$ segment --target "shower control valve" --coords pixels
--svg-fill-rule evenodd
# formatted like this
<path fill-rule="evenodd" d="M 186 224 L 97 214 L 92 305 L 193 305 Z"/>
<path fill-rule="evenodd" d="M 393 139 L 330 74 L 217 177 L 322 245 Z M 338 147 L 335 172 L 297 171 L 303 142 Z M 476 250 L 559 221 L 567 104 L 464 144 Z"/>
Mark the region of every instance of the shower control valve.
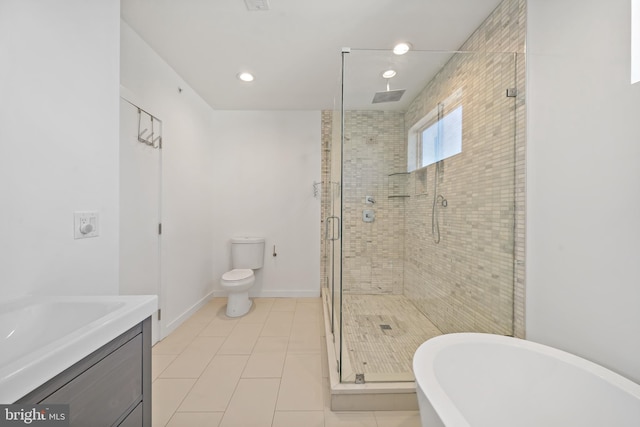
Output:
<path fill-rule="evenodd" d="M 362 213 L 362 218 L 363 222 L 373 222 L 375 219 L 375 212 L 372 210 L 363 210 Z"/>

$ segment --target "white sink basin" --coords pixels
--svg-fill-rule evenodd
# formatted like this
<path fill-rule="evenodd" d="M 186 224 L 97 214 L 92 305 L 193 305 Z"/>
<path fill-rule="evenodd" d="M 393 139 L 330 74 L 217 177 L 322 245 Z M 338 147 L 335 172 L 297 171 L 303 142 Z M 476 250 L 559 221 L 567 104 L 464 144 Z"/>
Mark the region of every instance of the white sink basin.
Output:
<path fill-rule="evenodd" d="M 73 297 L 36 297 L 28 296 L 0 301 L 0 404 L 8 404 L 12 403 L 154 313 L 157 309 L 157 296 L 95 296 Z"/>

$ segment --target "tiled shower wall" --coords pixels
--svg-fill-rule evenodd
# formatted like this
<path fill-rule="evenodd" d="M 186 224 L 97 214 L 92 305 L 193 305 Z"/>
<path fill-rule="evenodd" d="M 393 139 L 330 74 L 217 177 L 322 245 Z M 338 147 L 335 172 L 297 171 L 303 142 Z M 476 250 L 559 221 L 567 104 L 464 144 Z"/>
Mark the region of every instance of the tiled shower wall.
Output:
<path fill-rule="evenodd" d="M 515 267 L 522 267 L 520 255 L 524 247 L 523 235 L 515 235 L 519 219 L 516 214 L 524 199 L 516 200 L 517 195 L 523 196 L 524 175 L 524 161 L 518 158 L 518 150 L 524 147 L 523 135 L 524 115 L 520 109 L 524 92 L 522 67 L 515 54 L 475 53 L 480 52 L 524 52 L 524 1 L 505 0 L 460 49 L 474 54 L 456 54 L 412 103 L 404 118 L 408 129 L 457 89 L 462 89 L 463 121 L 463 144 L 461 153 L 443 161 L 437 177 L 435 164 L 413 174 L 411 178 L 415 181 L 417 175 L 426 173 L 428 193 L 407 199 L 405 225 L 410 232 L 405 235 L 405 267 L 404 294 L 444 333 L 467 331 L 487 332 L 507 335 L 516 334 L 514 318 L 524 313 L 520 310 L 514 315 L 515 282 L 521 278 Z M 425 218 L 432 218 L 434 178 L 438 180 L 437 195 L 442 195 L 448 202 L 447 207 L 439 206 L 440 244 L 435 243 L 431 225 L 425 226 Z M 519 98 L 507 98 L 506 90 L 518 86 L 520 92 Z M 518 69 L 521 68 L 520 79 L 516 84 Z"/>
<path fill-rule="evenodd" d="M 390 174 L 406 171 L 406 158 L 404 114 L 400 112 L 366 111 L 346 111 L 345 116 L 345 138 L 343 150 L 343 234 L 349 238 L 343 238 L 343 290 L 348 293 L 373 294 L 402 294 L 403 288 L 404 254 L 404 199 L 396 197 L 390 189 Z M 374 211 L 375 217 L 374 222 L 363 222 L 363 213 L 365 209 Z M 373 196 L 375 204 L 365 204 L 365 196 Z"/>
<path fill-rule="evenodd" d="M 321 142 L 322 146 L 321 167 L 321 182 L 316 184 L 315 190 L 321 198 L 321 261 L 321 269 L 320 274 L 322 287 L 328 287 L 328 270 L 330 253 L 328 243 L 325 239 L 325 224 L 326 218 L 330 216 L 331 180 L 331 153 L 332 145 L 332 125 L 333 111 L 326 110 L 321 112 Z"/>
<path fill-rule="evenodd" d="M 404 112 L 360 111 L 348 111 L 345 115 L 345 128 L 343 192 L 343 232 L 348 238 L 343 238 L 343 288 L 345 292 L 355 294 L 403 294 L 404 254 L 404 196 L 406 173 L 395 174 L 406 171 L 406 152 L 404 118 Z M 334 126 L 339 126 L 332 111 L 322 111 L 323 180 L 322 219 L 330 216 L 331 148 L 340 150 L 339 141 L 335 141 Z M 321 282 L 327 286 L 326 267 L 330 254 L 326 240 L 323 240 Z M 374 210 L 375 220 L 369 223 L 362 221 L 362 212 L 366 209 Z M 375 204 L 366 204 L 364 196 L 374 196 Z"/>
<path fill-rule="evenodd" d="M 525 75 L 524 50 L 525 0 L 505 0 L 459 50 L 477 52 L 514 52 L 518 54 L 456 54 L 414 101 L 407 114 L 353 110 L 345 115 L 344 180 L 344 290 L 350 293 L 384 294 L 403 293 L 443 332 L 480 331 L 524 336 L 524 190 L 525 116 L 524 105 Z M 431 227 L 435 165 L 406 175 L 392 174 L 405 171 L 407 131 L 414 123 L 460 87 L 463 92 L 463 152 L 443 162 L 438 179 L 438 192 L 448 200 L 448 206 L 440 209 L 439 217 L 441 236 L 440 244 L 434 243 Z M 373 223 L 362 223 L 365 195 L 374 195 L 376 219 Z M 323 113 L 323 148 L 331 141 L 331 111 Z M 519 90 L 517 98 L 505 98 L 506 88 L 515 86 Z"/>

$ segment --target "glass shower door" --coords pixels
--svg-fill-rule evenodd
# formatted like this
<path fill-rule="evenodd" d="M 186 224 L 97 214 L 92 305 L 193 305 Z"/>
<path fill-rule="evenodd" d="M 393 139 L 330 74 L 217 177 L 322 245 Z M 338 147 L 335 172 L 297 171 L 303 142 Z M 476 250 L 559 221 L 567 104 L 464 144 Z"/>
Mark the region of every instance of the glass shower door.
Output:
<path fill-rule="evenodd" d="M 341 294 L 341 237 L 342 233 L 341 220 L 341 136 L 340 128 L 341 113 L 338 105 L 333 111 L 323 111 L 323 125 L 328 131 L 323 137 L 322 219 L 323 265 L 323 296 L 326 301 L 328 320 L 335 350 L 334 356 L 340 370 L 341 318 L 340 308 Z M 336 96 L 337 101 L 342 97 Z"/>
<path fill-rule="evenodd" d="M 334 281 L 339 280 L 340 295 L 334 295 L 336 340 L 340 339 L 341 382 L 383 382 L 412 381 L 411 358 L 419 344 L 436 335 L 454 332 L 484 332 L 513 335 L 515 180 L 516 99 L 511 96 L 516 85 L 516 54 L 510 53 L 412 51 L 400 57 L 388 51 L 354 49 L 343 55 L 343 103 L 341 124 L 341 218 L 340 262 L 334 261 Z M 383 78 L 383 73 L 392 69 L 396 74 L 391 78 Z"/>

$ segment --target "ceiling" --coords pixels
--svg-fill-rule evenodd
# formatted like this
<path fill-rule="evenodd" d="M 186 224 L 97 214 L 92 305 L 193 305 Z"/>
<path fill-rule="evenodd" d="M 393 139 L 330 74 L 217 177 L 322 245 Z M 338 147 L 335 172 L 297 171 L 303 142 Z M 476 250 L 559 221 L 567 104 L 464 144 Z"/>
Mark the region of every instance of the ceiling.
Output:
<path fill-rule="evenodd" d="M 390 89 L 407 89 L 407 93 L 392 107 L 401 108 L 409 101 L 419 85 L 424 85 L 446 59 L 447 54 L 419 53 L 414 51 L 456 51 L 472 33 L 499 4 L 499 0 L 269 0 L 269 11 L 249 11 L 242 0 L 121 0 L 121 16 L 212 108 L 224 110 L 312 110 L 331 109 L 340 93 L 341 53 L 343 47 L 351 47 L 352 53 L 346 54 L 347 74 L 345 81 L 349 87 L 358 85 L 364 88 L 364 98 L 354 102 L 354 108 L 361 104 L 370 106 L 374 92 L 386 90 L 386 81 L 379 76 L 386 67 L 396 65 L 404 70 L 390 81 Z M 409 41 L 415 49 L 402 59 L 388 52 L 399 41 Z M 235 78 L 240 71 L 248 71 L 257 76 L 253 82 L 245 83 Z M 360 49 L 379 49 L 387 52 L 361 52 Z M 410 69 L 412 77 L 403 81 Z M 390 104 L 376 104 L 381 108 Z"/>

